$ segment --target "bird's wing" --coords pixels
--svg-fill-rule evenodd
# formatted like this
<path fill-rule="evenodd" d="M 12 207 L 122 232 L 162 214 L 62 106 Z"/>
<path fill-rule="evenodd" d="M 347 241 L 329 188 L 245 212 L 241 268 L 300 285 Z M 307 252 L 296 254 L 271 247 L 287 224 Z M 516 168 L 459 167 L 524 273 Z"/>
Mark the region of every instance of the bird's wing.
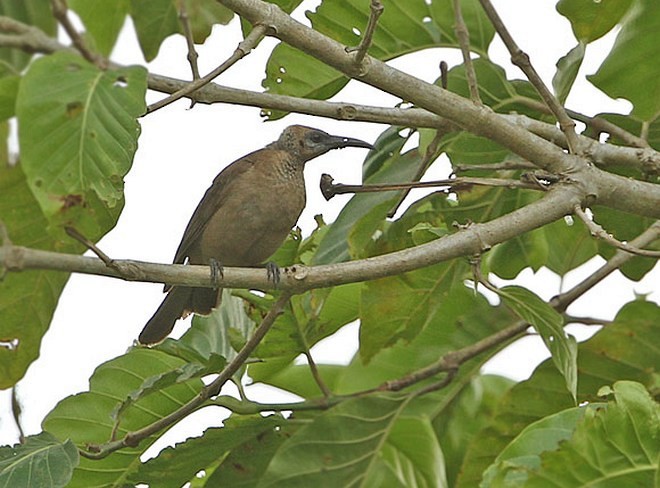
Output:
<path fill-rule="evenodd" d="M 240 175 L 250 170 L 258 159 L 258 153 L 261 151 L 255 151 L 234 162 L 225 168 L 217 175 L 212 184 L 208 189 L 199 203 L 190 220 L 185 230 L 180 244 L 175 254 L 173 262 L 176 264 L 183 264 L 189 252 L 191 247 L 201 235 L 208 222 L 215 213 L 223 204 L 232 191 L 232 182 L 237 181 Z"/>

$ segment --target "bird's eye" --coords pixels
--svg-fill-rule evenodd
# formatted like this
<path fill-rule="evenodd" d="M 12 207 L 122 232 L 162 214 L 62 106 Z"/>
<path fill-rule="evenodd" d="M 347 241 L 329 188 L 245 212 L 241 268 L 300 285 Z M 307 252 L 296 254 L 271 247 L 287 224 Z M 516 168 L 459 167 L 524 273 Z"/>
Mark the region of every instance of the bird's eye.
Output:
<path fill-rule="evenodd" d="M 322 136 L 321 134 L 317 132 L 313 132 L 312 134 L 311 132 L 310 138 L 312 142 L 317 143 L 321 142 Z"/>

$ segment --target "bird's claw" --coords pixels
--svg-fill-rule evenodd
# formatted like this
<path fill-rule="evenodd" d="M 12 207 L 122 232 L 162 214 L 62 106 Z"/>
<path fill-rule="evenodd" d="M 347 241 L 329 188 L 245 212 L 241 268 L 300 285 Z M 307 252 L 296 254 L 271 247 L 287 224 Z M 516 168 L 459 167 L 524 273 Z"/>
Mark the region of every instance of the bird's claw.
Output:
<path fill-rule="evenodd" d="M 276 288 L 280 280 L 280 269 L 278 265 L 273 262 L 268 262 L 266 265 L 267 275 L 267 279 L 272 282 Z"/>
<path fill-rule="evenodd" d="M 224 278 L 224 274 L 222 265 L 215 259 L 211 258 L 209 261 L 211 279 L 212 285 L 213 283 L 213 288 L 217 290 L 219 287 L 219 280 Z"/>

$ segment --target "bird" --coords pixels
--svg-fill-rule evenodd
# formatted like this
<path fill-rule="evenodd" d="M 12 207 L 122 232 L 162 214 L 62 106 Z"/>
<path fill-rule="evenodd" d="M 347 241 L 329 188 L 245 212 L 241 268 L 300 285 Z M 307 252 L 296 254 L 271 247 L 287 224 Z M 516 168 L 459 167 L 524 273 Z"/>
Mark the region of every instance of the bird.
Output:
<path fill-rule="evenodd" d="M 222 271 L 222 266 L 255 267 L 262 265 L 282 244 L 302 213 L 306 203 L 306 194 L 303 170 L 305 163 L 334 149 L 350 147 L 373 149 L 372 145 L 359 139 L 331 135 L 321 130 L 300 125 L 286 127 L 276 141 L 235 161 L 223 169 L 216 177 L 197 206 L 184 232 L 173 261 L 177 264 L 211 265 L 212 276 Z M 141 345 L 153 345 L 165 339 L 172 330 L 177 320 L 192 313 L 207 315 L 220 304 L 221 289 L 165 285 L 166 297 L 140 333 L 138 340 Z M 277 279 L 279 270 L 275 265 L 268 267 L 268 278 Z"/>

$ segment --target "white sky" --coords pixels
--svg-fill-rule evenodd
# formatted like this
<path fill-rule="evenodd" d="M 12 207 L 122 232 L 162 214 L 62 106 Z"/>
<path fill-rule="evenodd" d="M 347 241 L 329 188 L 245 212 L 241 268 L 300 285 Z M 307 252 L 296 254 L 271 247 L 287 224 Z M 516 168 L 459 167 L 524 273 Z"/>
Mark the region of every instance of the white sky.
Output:
<path fill-rule="evenodd" d="M 98 244 L 110 257 L 169 263 L 192 211 L 216 174 L 229 163 L 277 138 L 283 128 L 295 122 L 315 126 L 332 133 L 373 141 L 385 127 L 376 124 L 340 122 L 295 114 L 275 122 L 262 124 L 259 109 L 217 104 L 209 107 L 198 103 L 191 111 L 184 99 L 141 120 L 142 134 L 132 170 L 126 178 L 126 206 L 117 226 Z M 162 285 L 126 282 L 102 277 L 73 275 L 63 293 L 50 328 L 43 341 L 40 356 L 17 387 L 23 406 L 23 424 L 27 434 L 39 433 L 41 419 L 64 397 L 88 389 L 88 378 L 96 366 L 125 352 L 162 299 Z M 496 0 L 495 6 L 523 50 L 527 52 L 546 83 L 550 85 L 556 61 L 576 44 L 567 21 L 554 12 L 554 1 Z M 350 196 L 341 195 L 326 203 L 317 188 L 321 173 L 329 173 L 340 183 L 359 183 L 364 151 L 347 149 L 330 153 L 307 165 L 308 206 L 298 224 L 307 232 L 314 228 L 314 214 L 322 213 L 326 222 L 332 222 Z M 651 293 L 653 301 L 660 302 L 660 270 L 658 266 L 641 283 L 633 283 L 616 273 L 589 292 L 568 311 L 574 314 L 610 319 L 623 304 L 634 298 L 634 293 Z M 492 360 L 484 370 L 524 380 L 548 353 L 537 338 L 526 338 Z M 267 38 L 254 52 L 215 81 L 221 84 L 260 91 L 267 56 L 276 41 Z M 204 47 L 198 47 L 200 72 L 207 73 L 230 55 L 241 38 L 238 23 L 234 20 L 228 28 L 218 27 Z M 390 64 L 430 81 L 436 80 L 438 61 L 445 60 L 452 66 L 460 62 L 460 53 L 454 50 L 435 49 L 397 59 Z M 614 102 L 580 78 L 566 106 L 589 115 L 605 111 L 628 112 L 630 105 L 624 101 Z M 347 363 L 357 349 L 357 326 L 348 326 L 312 349 L 317 362 Z M 149 66 L 151 72 L 189 80 L 184 38 L 174 35 L 163 44 L 159 58 Z M 353 81 L 334 100 L 386 106 L 394 105 L 399 100 Z M 517 280 L 547 300 L 560 291 L 560 279 L 543 268 L 539 273 L 524 272 Z M 216 409 L 199 413 L 168 434 L 168 440 L 199 434 L 207 425 L 219 425 L 225 414 Z M 112 59 L 123 64 L 144 63 L 131 29 L 125 29 Z M 15 443 L 17 434 L 9 410 L 9 392 L 0 392 L 0 444 Z M 589 46 L 580 76 L 594 72 L 615 39 L 610 35 Z M 490 50 L 491 59 L 506 67 L 510 77 L 522 78 L 522 73 L 511 67 L 504 46 L 497 39 Z M 591 273 L 604 261 L 596 259 L 565 277 L 563 284 L 565 290 Z M 277 402 L 289 397 L 257 385 L 247 390 L 253 399 Z M 584 327 L 568 327 L 581 341 L 593 332 Z M 446 167 L 439 163 L 426 178 L 446 177 Z M 174 334 L 182 334 L 189 322 L 180 321 Z M 157 101 L 163 95 L 150 93 L 147 102 Z M 296 18 L 307 23 L 301 12 Z"/>

